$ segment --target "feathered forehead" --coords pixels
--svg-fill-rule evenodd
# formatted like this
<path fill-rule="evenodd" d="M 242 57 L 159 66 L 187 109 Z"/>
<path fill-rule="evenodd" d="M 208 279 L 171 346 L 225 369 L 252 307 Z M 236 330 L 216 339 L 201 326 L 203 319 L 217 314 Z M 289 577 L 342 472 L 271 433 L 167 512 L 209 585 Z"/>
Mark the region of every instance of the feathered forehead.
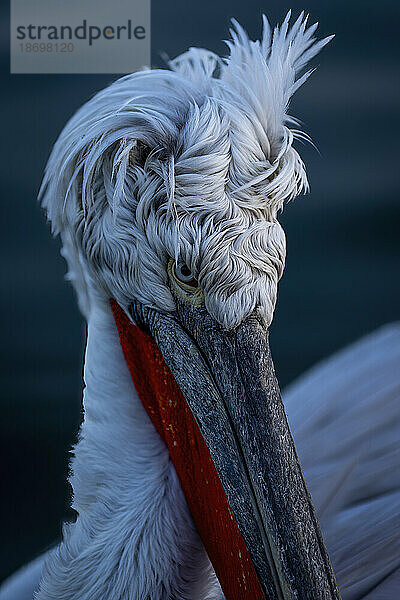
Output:
<path fill-rule="evenodd" d="M 149 70 L 124 77 L 98 94 L 74 115 L 56 142 L 48 163 L 40 195 L 56 234 L 61 232 L 73 280 L 80 294 L 76 265 L 84 261 L 90 273 L 106 292 L 126 306 L 133 297 L 164 310 L 174 310 L 174 303 L 167 281 L 166 264 L 169 256 L 182 256 L 202 286 L 209 311 L 226 326 L 233 326 L 257 305 L 269 323 L 272 318 L 278 280 L 282 272 L 285 258 L 284 234 L 275 218 L 285 199 L 291 199 L 308 187 L 304 166 L 292 144 L 295 137 L 304 137 L 303 133 L 290 127 L 297 122 L 286 113 L 290 98 L 311 72 L 301 73 L 305 65 L 331 38 L 315 41 L 316 24 L 308 28 L 303 13 L 290 28 L 288 14 L 283 24 L 272 32 L 265 17 L 262 40 L 253 42 L 235 21 L 229 55 L 225 60 L 208 51 L 194 48 L 170 62 L 171 70 Z"/>

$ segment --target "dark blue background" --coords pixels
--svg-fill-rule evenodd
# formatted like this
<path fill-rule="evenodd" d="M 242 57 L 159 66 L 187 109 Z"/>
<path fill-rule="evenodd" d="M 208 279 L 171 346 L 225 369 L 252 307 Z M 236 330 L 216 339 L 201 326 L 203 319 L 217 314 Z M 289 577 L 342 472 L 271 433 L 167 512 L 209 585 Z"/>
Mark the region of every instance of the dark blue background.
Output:
<path fill-rule="evenodd" d="M 287 206 L 282 217 L 288 240 L 287 270 L 280 286 L 278 307 L 270 338 L 280 381 L 284 385 L 319 360 L 375 327 L 399 317 L 398 229 L 399 217 L 398 185 L 399 171 L 399 81 L 398 77 L 399 3 L 384 1 L 327 1 L 290 4 L 296 14 L 303 8 L 310 11 L 312 19 L 321 21 L 321 35 L 336 33 L 336 38 L 315 61 L 321 65 L 292 104 L 291 112 L 302 120 L 320 150 L 320 155 L 310 146 L 301 148 L 311 183 L 311 194 Z M 87 99 L 114 79 L 110 76 L 45 76 L 9 75 L 8 6 L 4 3 L 1 15 L 2 114 L 1 143 L 2 186 L 0 251 L 1 261 L 1 435 L 1 575 L 5 575 L 48 545 L 59 535 L 61 519 L 68 514 L 67 457 L 80 420 L 81 374 L 85 331 L 71 288 L 62 280 L 66 268 L 35 199 L 49 150 L 68 117 Z M 159 56 L 162 50 L 172 57 L 191 46 L 204 46 L 224 54 L 229 18 L 234 15 L 254 37 L 259 35 L 262 11 L 267 13 L 272 23 L 282 19 L 288 7 L 275 1 L 262 4 L 252 1 L 188 2 L 152 0 L 152 32 L 153 66 L 164 66 Z"/>

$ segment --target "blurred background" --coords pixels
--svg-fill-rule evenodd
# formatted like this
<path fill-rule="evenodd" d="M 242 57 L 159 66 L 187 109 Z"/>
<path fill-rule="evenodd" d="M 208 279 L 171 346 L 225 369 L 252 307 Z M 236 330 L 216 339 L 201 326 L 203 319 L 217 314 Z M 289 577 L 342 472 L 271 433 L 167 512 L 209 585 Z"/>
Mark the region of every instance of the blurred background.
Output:
<path fill-rule="evenodd" d="M 164 66 L 159 53 L 166 52 L 171 58 L 192 46 L 203 46 L 225 55 L 229 21 L 234 15 L 254 39 L 260 35 L 262 11 L 268 15 L 271 22 L 281 21 L 290 7 L 296 16 L 302 8 L 311 13 L 312 21 L 320 21 L 320 35 L 336 34 L 336 38 L 313 63 L 320 66 L 290 106 L 292 114 L 301 119 L 319 149 L 297 146 L 307 164 L 312 193 L 287 206 L 281 219 L 288 235 L 288 252 L 286 272 L 280 286 L 278 307 L 271 332 L 271 345 L 280 382 L 283 387 L 315 363 L 380 325 L 399 318 L 399 224 L 400 206 L 398 198 L 399 158 L 399 32 L 400 3 L 393 1 L 292 1 L 289 5 L 273 0 L 263 4 L 250 0 L 186 2 L 152 1 L 152 66 Z M 66 121 L 81 104 L 116 78 L 109 75 L 9 75 L 9 3 L 1 4 L 2 127 L 0 164 L 2 189 L 0 246 L 1 250 L 1 398 L 0 421 L 1 540 L 0 579 L 47 547 L 59 536 L 62 519 L 72 518 L 68 508 L 70 491 L 66 482 L 69 451 L 75 439 L 81 416 L 82 365 L 85 330 L 71 287 L 63 280 L 65 265 L 59 254 L 59 242 L 52 239 L 36 197 L 48 153 Z"/>

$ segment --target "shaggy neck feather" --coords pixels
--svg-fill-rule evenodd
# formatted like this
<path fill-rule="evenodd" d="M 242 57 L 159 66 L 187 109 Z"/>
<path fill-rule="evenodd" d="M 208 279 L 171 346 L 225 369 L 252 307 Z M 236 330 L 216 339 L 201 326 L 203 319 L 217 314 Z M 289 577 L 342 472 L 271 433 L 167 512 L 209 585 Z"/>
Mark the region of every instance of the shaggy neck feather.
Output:
<path fill-rule="evenodd" d="M 78 600 L 108 598 L 129 600 L 178 598 L 199 599 L 220 597 L 208 559 L 193 524 L 181 489 L 167 450 L 139 400 L 123 356 L 114 320 L 108 303 L 97 303 L 90 311 L 85 365 L 84 418 L 72 463 L 72 475 L 70 479 L 74 493 L 73 506 L 78 514 L 76 523 L 65 526 L 63 541 L 47 562 L 44 576 L 37 600 L 59 599 Z"/>

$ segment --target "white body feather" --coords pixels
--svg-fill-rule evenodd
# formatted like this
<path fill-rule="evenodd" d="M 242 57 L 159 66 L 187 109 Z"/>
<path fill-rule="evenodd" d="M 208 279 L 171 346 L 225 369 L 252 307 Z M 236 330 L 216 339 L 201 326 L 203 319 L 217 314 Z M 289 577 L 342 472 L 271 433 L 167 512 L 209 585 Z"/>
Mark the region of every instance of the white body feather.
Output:
<path fill-rule="evenodd" d="M 337 577 L 343 600 L 394 600 L 399 596 L 400 582 L 400 428 L 400 373 L 398 366 L 400 359 L 400 324 L 384 327 L 315 367 L 286 390 L 283 394 L 287 414 L 308 485 L 313 498 Z M 0 600 L 31 600 L 34 588 L 38 586 L 43 557 L 10 579 L 0 593 Z M 117 335 L 109 321 L 109 336 L 115 340 Z M 181 506 L 183 518 L 187 519 L 186 509 Z M 173 490 L 181 500 L 180 490 Z M 115 346 L 116 358 L 121 351 Z M 126 386 L 131 385 L 127 377 Z M 114 454 L 118 463 L 118 454 Z"/>
<path fill-rule="evenodd" d="M 289 421 L 308 485 L 312 495 L 340 589 L 345 600 L 393 600 L 400 597 L 400 370 L 400 324 L 386 326 L 324 362 L 304 376 L 285 392 L 284 399 Z"/>
<path fill-rule="evenodd" d="M 167 449 L 152 424 L 138 397 L 122 353 L 114 319 L 108 303 L 92 302 L 85 362 L 84 419 L 72 462 L 71 482 L 74 492 L 73 508 L 79 513 L 76 523 L 65 526 L 62 543 L 47 559 L 42 586 L 36 599 L 78 600 L 103 599 L 123 600 L 149 598 L 164 600 L 175 598 L 191 600 L 219 597 L 208 558 L 197 534 Z"/>
<path fill-rule="evenodd" d="M 138 400 L 124 359 L 107 299 L 113 296 L 124 309 L 133 298 L 162 311 L 174 311 L 174 300 L 168 285 L 167 268 L 169 257 L 181 257 L 203 289 L 207 311 L 226 328 L 232 328 L 256 308 L 268 325 L 272 320 L 279 280 L 285 262 L 285 237 L 276 217 L 284 202 L 308 187 L 304 166 L 293 145 L 294 138 L 305 135 L 289 126 L 297 122 L 286 113 L 290 98 L 310 74 L 300 72 L 330 38 L 317 42 L 302 15 L 290 29 L 289 17 L 272 33 L 266 21 L 262 41 L 253 43 L 236 23 L 226 62 L 207 51 L 192 49 L 171 63 L 172 71 L 147 71 L 123 78 L 90 100 L 69 122 L 56 143 L 47 167 L 41 195 L 55 233 L 61 233 L 64 253 L 81 308 L 88 321 L 84 403 L 85 416 L 71 469 L 77 522 L 66 526 L 62 543 L 47 558 L 36 600 L 145 600 L 218 598 L 220 591 L 194 527 L 167 451 Z M 378 552 L 369 534 L 379 526 L 378 512 L 349 507 L 345 500 L 329 503 L 327 476 L 334 466 L 341 498 L 359 498 L 348 493 L 350 477 L 342 479 L 359 455 L 359 439 L 373 427 L 371 416 L 381 418 L 382 431 L 393 432 L 394 405 L 389 403 L 379 416 L 365 388 L 347 401 L 354 403 L 352 427 L 341 421 L 348 371 L 336 372 L 340 357 L 327 372 L 325 385 L 330 388 L 330 405 L 321 401 L 321 382 L 293 389 L 286 402 L 295 437 L 317 505 L 337 572 L 347 599 L 359 598 L 376 581 L 361 568 L 352 583 L 350 557 L 355 522 L 368 559 L 368 542 Z M 360 472 L 359 484 L 369 493 L 376 493 L 366 470 Z M 376 438 L 374 470 L 380 471 L 378 453 L 387 456 L 382 439 Z M 320 453 L 320 442 L 330 439 L 326 457 Z M 376 382 L 377 400 L 384 400 L 386 392 Z M 384 343 L 380 351 L 383 371 L 387 349 Z M 361 369 L 361 360 L 350 365 L 354 375 Z M 370 518 L 370 530 L 356 521 Z M 398 381 L 396 370 L 390 372 L 391 382 Z M 399 564 L 395 553 L 391 566 Z M 383 565 L 377 572 L 386 577 Z M 312 428 L 306 426 L 316 417 Z"/>

